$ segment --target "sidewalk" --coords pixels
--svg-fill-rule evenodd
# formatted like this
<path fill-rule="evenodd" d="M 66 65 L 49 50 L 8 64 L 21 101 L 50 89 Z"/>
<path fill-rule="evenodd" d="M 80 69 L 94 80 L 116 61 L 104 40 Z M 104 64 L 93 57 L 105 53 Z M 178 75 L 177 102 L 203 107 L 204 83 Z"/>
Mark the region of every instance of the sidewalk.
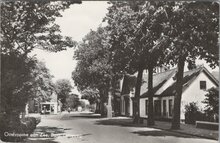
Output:
<path fill-rule="evenodd" d="M 191 135 L 204 138 L 218 140 L 218 131 L 205 129 L 197 128 L 196 129 L 195 125 L 183 124 L 181 124 L 181 129 L 177 130 L 171 130 L 170 127 L 171 129 L 171 124 L 170 122 L 156 121 L 155 120 L 155 125 L 151 127 L 153 127 L 159 129 L 165 130 L 173 132 L 176 132 L 188 135 Z"/>
<path fill-rule="evenodd" d="M 160 121 L 155 121 L 155 125 L 149 127 L 154 128 L 164 130 L 171 132 L 179 133 L 187 135 L 193 136 L 210 139 L 217 140 L 218 140 L 218 131 L 205 129 L 196 128 L 195 125 L 181 124 L 181 129 L 177 130 L 173 130 L 169 128 L 171 128 L 171 124 L 170 122 Z M 145 127 L 147 127 L 147 124 L 145 119 L 144 124 L 134 124 L 132 123 L 132 119 L 128 117 L 113 117 L 112 119 L 108 119 L 107 118 L 106 123 L 109 122 L 111 124 L 119 124 L 125 126 Z"/>

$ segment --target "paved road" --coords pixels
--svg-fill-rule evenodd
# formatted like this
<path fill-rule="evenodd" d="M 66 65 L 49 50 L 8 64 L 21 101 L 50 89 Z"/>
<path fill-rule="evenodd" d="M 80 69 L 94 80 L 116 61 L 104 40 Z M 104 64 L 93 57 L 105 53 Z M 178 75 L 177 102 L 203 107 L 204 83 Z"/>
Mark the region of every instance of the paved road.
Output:
<path fill-rule="evenodd" d="M 43 135 L 52 133 L 53 138 L 30 138 L 28 142 L 35 143 L 95 143 L 188 143 L 217 143 L 217 141 L 213 140 L 204 139 L 190 136 L 183 135 L 176 133 L 169 132 L 151 128 L 143 127 L 126 126 L 122 124 L 114 124 L 110 122 L 106 119 L 100 118 L 96 115 L 91 115 L 87 113 L 64 113 L 60 115 L 51 115 L 43 116 L 41 122 L 36 130 L 34 134 L 41 132 Z"/>

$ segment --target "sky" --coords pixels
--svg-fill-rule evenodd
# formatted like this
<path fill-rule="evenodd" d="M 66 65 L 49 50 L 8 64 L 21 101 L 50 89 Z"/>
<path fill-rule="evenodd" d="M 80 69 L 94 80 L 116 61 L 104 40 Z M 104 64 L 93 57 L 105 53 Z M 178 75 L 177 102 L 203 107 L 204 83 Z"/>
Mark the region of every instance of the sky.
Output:
<path fill-rule="evenodd" d="M 75 4 L 73 5 L 68 9 L 61 13 L 64 16 L 60 18 L 57 18 L 56 23 L 60 25 L 61 31 L 63 35 L 64 36 L 68 36 L 72 37 L 72 39 L 78 42 L 91 30 L 89 29 L 95 30 L 99 25 L 103 24 L 102 20 L 105 16 L 107 12 L 107 7 L 109 6 L 106 1 L 83 1 L 82 4 Z M 31 53 L 36 55 L 36 56 L 40 61 L 44 61 L 51 74 L 54 76 L 53 80 L 54 82 L 59 79 L 69 79 L 74 87 L 74 83 L 71 78 L 72 71 L 74 70 L 76 66 L 76 62 L 73 58 L 74 53 L 74 49 L 73 48 L 69 48 L 68 50 L 55 53 L 45 51 L 38 49 L 36 49 Z M 211 70 L 207 64 L 206 65 L 204 61 L 197 61 L 197 64 L 204 64 L 204 66 L 210 70 Z M 78 93 L 76 86 L 73 90 L 73 93 L 78 94 L 80 95 L 79 91 Z M 214 69 L 217 70 L 218 72 L 218 69 Z"/>
<path fill-rule="evenodd" d="M 88 33 L 89 33 L 90 29 L 95 30 L 96 30 L 98 26 L 102 24 L 102 20 L 105 16 L 107 12 L 107 9 L 108 5 L 106 1 L 83 1 L 82 4 L 75 4 L 73 5 L 68 9 L 61 13 L 64 16 L 62 17 L 57 18 L 56 23 L 60 25 L 61 33 L 62 31 L 63 36 L 68 36 L 72 37 L 72 39 L 78 42 Z M 53 80 L 54 82 L 59 79 L 69 79 L 74 87 L 74 83 L 71 78 L 72 71 L 74 70 L 76 65 L 76 61 L 73 58 L 74 52 L 74 48 L 70 48 L 66 50 L 56 53 L 44 51 L 45 50 L 36 49 L 31 53 L 36 56 L 40 61 L 44 61 L 51 74 L 54 76 Z M 79 94 L 80 94 L 77 90 L 76 86 L 73 90 L 74 93 Z"/>

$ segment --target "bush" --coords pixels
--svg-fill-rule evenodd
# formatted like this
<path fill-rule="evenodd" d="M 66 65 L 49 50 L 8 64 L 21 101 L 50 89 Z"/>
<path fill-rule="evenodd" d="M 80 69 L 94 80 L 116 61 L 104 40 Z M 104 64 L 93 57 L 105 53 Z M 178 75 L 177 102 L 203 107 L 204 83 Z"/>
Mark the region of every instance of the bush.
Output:
<path fill-rule="evenodd" d="M 24 132 L 30 135 L 34 130 L 36 128 L 37 122 L 36 118 L 32 117 L 27 117 L 23 119 L 22 118 L 21 125 L 23 130 L 24 128 Z"/>
<path fill-rule="evenodd" d="M 35 130 L 36 126 L 40 121 L 40 119 L 37 119 L 33 117 L 27 117 L 21 120 L 18 119 L 18 120 L 9 121 L 9 118 L 8 121 L 6 116 L 3 116 L 3 118 L 1 118 L 1 139 L 2 141 L 19 142 L 23 141 Z M 18 134 L 22 136 L 5 136 L 4 134 L 5 132 Z"/>
<path fill-rule="evenodd" d="M 185 123 L 188 124 L 195 124 L 197 120 L 203 121 L 204 119 L 205 121 L 205 114 L 204 114 L 200 111 L 199 110 L 199 109 L 196 103 L 194 102 L 192 102 L 186 105 L 185 106 Z"/>
<path fill-rule="evenodd" d="M 206 104 L 205 110 L 204 110 L 208 118 L 208 121 L 215 122 L 219 122 L 218 116 L 219 112 L 219 90 L 220 89 L 216 88 L 212 87 L 214 88 L 209 89 L 207 94 L 204 96 L 206 97 L 204 101 L 202 102 Z"/>

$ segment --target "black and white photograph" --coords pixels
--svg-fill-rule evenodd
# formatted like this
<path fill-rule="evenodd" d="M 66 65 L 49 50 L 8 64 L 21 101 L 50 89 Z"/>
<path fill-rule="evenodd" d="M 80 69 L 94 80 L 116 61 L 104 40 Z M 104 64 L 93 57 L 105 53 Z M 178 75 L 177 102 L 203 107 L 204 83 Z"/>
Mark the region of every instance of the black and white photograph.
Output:
<path fill-rule="evenodd" d="M 49 0 L 20 0 L 14 1 L 6 0 L 0 2 L 0 43 L 1 47 L 0 82 L 0 142 L 5 143 L 17 142 L 22 143 L 188 143 L 217 143 L 219 139 L 219 47 L 220 42 L 219 29 L 219 1 L 150 1 L 145 0 L 135 1 L 131 0 L 117 1 Z"/>

